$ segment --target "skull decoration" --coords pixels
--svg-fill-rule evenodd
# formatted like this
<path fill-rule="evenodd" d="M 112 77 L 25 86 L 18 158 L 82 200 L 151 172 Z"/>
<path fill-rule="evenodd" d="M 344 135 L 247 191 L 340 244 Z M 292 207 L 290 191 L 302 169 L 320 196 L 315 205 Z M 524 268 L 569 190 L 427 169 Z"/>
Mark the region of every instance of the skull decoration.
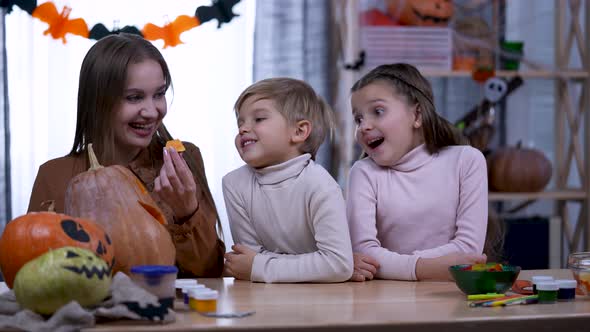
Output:
<path fill-rule="evenodd" d="M 495 103 L 502 99 L 507 93 L 508 88 L 507 84 L 503 79 L 496 77 L 492 77 L 485 81 L 484 87 L 484 91 L 485 97 L 490 103 Z"/>
<path fill-rule="evenodd" d="M 99 303 L 108 296 L 111 281 L 110 270 L 105 261 L 89 250 L 75 247 L 63 247 L 48 252 L 30 261 L 21 268 L 14 279 L 14 292 L 18 303 L 23 307 L 41 314 L 52 314 L 60 308 L 71 301 L 76 301 L 83 306 L 92 306 Z"/>
<path fill-rule="evenodd" d="M 21 267 L 28 262 L 50 250 L 66 246 L 71 246 L 83 248 L 93 251 L 106 262 L 109 269 L 115 264 L 114 247 L 111 239 L 101 226 L 87 219 L 75 218 L 62 214 L 51 212 L 32 212 L 17 218 L 8 223 L 0 240 L 0 267 L 8 286 L 12 288 L 14 278 Z"/>

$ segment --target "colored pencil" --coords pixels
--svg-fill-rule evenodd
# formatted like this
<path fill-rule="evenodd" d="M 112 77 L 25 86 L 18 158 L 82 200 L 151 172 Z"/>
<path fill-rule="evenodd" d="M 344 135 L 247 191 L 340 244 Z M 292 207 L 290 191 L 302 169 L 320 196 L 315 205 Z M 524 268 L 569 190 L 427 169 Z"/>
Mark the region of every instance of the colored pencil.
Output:
<path fill-rule="evenodd" d="M 531 295 L 527 296 L 521 296 L 516 298 L 501 300 L 493 300 L 483 304 L 482 306 L 487 307 L 493 307 L 502 306 L 510 303 L 515 302 L 519 303 L 529 299 L 537 299 L 537 295 Z"/>
<path fill-rule="evenodd" d="M 492 302 L 489 300 L 480 300 L 478 301 L 474 301 L 469 304 L 470 307 L 476 307 L 483 306 L 484 303 Z M 524 296 L 520 294 L 516 294 L 516 295 L 505 296 L 505 297 L 494 299 L 497 300 L 505 300 L 515 298 L 519 298 Z"/>
<path fill-rule="evenodd" d="M 497 293 L 489 293 L 485 294 L 480 294 L 468 295 L 467 298 L 468 301 L 482 300 L 486 300 L 495 299 L 506 297 L 506 295 L 505 294 Z"/>

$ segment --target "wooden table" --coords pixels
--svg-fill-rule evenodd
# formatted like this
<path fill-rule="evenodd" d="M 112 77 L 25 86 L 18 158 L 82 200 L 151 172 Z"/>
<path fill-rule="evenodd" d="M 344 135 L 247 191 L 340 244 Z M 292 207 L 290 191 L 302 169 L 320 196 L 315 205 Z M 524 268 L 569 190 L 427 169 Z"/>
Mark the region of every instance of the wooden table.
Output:
<path fill-rule="evenodd" d="M 176 302 L 177 320 L 174 324 L 160 325 L 139 324 L 132 322 L 116 322 L 100 325 L 84 331 L 199 331 L 203 330 L 226 331 L 235 331 L 239 330 L 258 331 L 278 330 L 287 331 L 299 330 L 316 331 L 459 331 L 481 332 L 486 331 L 502 332 L 522 330 L 533 331 L 590 331 L 590 298 L 578 297 L 576 301 L 552 304 L 521 305 L 506 307 L 484 308 L 469 308 L 466 299 L 453 282 L 408 282 L 377 280 L 363 283 L 317 284 L 267 284 L 236 281 L 231 278 L 219 279 L 199 279 L 199 282 L 221 292 L 218 308 L 220 312 L 256 310 L 255 314 L 251 317 L 228 319 L 209 318 L 189 310 L 180 302 Z M 569 270 L 543 270 L 539 271 L 522 271 L 519 279 L 530 279 L 532 275 L 552 275 L 558 278 L 573 278 Z"/>

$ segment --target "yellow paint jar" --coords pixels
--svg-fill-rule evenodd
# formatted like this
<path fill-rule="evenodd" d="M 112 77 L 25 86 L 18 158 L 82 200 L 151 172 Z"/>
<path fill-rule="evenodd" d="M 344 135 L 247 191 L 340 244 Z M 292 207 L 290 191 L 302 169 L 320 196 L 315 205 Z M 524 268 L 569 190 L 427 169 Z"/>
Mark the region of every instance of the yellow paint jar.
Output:
<path fill-rule="evenodd" d="M 192 295 L 190 296 L 189 305 L 191 308 L 199 312 L 217 312 L 217 302 L 219 294 L 216 290 L 212 290 L 200 290 L 192 292 Z"/>

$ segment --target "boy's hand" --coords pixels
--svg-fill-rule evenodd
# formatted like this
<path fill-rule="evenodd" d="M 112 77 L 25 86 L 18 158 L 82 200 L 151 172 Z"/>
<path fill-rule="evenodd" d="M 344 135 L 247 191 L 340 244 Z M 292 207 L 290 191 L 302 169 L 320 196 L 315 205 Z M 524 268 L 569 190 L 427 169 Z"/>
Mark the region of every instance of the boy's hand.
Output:
<path fill-rule="evenodd" d="M 360 253 L 353 253 L 354 263 L 354 269 L 353 274 L 350 280 L 360 282 L 367 280 L 372 280 L 377 271 L 377 268 L 379 268 L 379 263 L 373 258 Z"/>
<path fill-rule="evenodd" d="M 448 269 L 450 266 L 462 264 L 472 264 L 485 263 L 488 257 L 484 254 L 481 255 L 477 254 L 454 253 L 435 258 L 419 258 L 416 264 L 416 276 L 418 280 L 453 280 L 451 275 Z"/>
<path fill-rule="evenodd" d="M 233 251 L 225 254 L 225 270 L 227 274 L 241 280 L 250 280 L 251 273 L 252 269 L 253 261 L 257 253 L 255 251 L 244 245 L 236 244 L 231 247 Z"/>

